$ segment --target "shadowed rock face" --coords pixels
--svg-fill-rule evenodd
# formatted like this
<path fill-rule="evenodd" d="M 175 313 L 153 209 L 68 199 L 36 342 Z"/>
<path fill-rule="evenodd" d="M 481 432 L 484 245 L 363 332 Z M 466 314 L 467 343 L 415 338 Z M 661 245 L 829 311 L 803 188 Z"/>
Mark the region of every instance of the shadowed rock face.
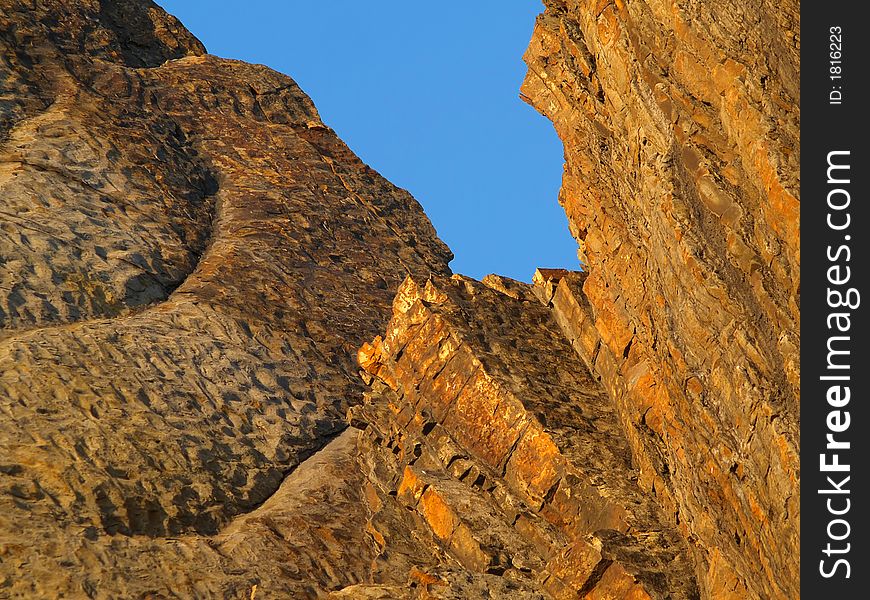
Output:
<path fill-rule="evenodd" d="M 3 128 L 0 146 L 0 517 L 0 595 L 31 597 L 140 595 L 147 592 L 216 595 L 251 588 L 250 577 L 238 577 L 199 536 L 216 536 L 235 518 L 256 508 L 275 493 L 286 474 L 345 427 L 345 411 L 363 395 L 354 352 L 386 326 L 391 299 L 404 276 L 448 275 L 450 255 L 415 200 L 360 162 L 320 119 L 313 105 L 291 79 L 266 68 L 212 57 L 177 21 L 149 2 L 65 2 L 6 2 L 0 11 Z M 317 579 L 306 574 L 313 563 L 298 567 L 299 579 Z"/>
<path fill-rule="evenodd" d="M 313 104 L 290 78 L 260 66 L 213 57 L 173 18 L 149 1 L 16 1 L 0 7 L 0 533 L 0 598 L 549 598 L 702 599 L 797 597 L 798 300 L 796 6 L 760 7 L 548 2 L 526 57 L 530 69 L 523 94 L 553 120 L 567 147 L 562 200 L 589 272 L 538 270 L 533 286 L 492 275 L 479 282 L 449 273 L 450 254 L 413 198 L 366 167 L 321 121 Z"/>
<path fill-rule="evenodd" d="M 708 597 L 798 598 L 799 502 L 799 11 L 798 2 L 582 1 L 547 0 L 525 57 L 529 70 L 522 89 L 524 97 L 552 120 L 565 146 L 566 165 L 560 198 L 589 274 L 575 296 L 588 310 L 587 340 L 597 339 L 585 355 L 616 402 L 641 475 L 639 484 L 655 496 L 695 547 L 701 580 Z M 583 331 L 575 316 L 562 318 L 569 330 Z M 568 283 L 559 298 L 568 302 Z"/>

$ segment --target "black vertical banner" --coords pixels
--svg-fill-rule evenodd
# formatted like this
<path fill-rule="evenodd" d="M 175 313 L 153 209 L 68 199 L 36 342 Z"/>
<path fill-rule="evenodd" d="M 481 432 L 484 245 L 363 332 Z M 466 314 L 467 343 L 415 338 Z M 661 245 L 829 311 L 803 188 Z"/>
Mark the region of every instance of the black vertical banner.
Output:
<path fill-rule="evenodd" d="M 868 493 L 870 486 L 870 414 L 868 410 L 870 371 L 867 312 L 870 308 L 868 281 L 870 213 L 867 208 L 869 171 L 867 125 L 870 101 L 865 82 L 870 58 L 864 2 L 801 2 L 801 310 L 801 586 L 803 598 L 867 599 L 870 576 L 870 532 L 867 527 Z"/>

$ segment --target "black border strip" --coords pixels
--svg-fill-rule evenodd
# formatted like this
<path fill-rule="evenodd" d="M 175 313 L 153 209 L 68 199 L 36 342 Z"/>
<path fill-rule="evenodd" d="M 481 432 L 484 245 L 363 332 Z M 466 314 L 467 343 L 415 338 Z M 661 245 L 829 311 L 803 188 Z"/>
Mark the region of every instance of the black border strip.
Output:
<path fill-rule="evenodd" d="M 870 98 L 866 91 L 869 27 L 860 17 L 867 5 L 857 2 L 801 2 L 801 277 L 803 288 L 801 327 L 801 589 L 803 598 L 867 599 L 870 573 L 867 520 L 870 473 L 867 469 L 870 433 L 868 386 L 870 371 L 867 359 L 870 340 L 867 329 L 870 292 L 866 286 L 870 216 L 867 210 L 869 169 L 867 123 L 870 118 Z"/>

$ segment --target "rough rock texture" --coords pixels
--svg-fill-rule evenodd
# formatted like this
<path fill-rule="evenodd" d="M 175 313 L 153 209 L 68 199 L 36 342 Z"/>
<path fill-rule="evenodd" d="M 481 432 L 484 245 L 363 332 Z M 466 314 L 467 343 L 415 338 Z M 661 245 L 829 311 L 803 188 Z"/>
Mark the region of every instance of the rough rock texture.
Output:
<path fill-rule="evenodd" d="M 565 145 L 566 166 L 560 198 L 589 275 L 583 280 L 563 280 L 551 301 L 559 319 L 608 389 L 615 402 L 641 476 L 640 486 L 653 493 L 693 546 L 706 598 L 796 598 L 799 594 L 799 130 L 799 2 L 700 2 L 688 0 L 605 1 L 547 0 L 525 57 L 529 70 L 522 89 L 524 97 L 552 120 Z"/>
<path fill-rule="evenodd" d="M 535 582 L 552 598 L 698 598 L 698 592 L 686 543 L 660 513 L 654 499 L 641 493 L 614 406 L 560 331 L 556 321 L 525 284 L 509 281 L 508 294 L 456 275 L 450 280 L 419 285 L 410 278 L 400 288 L 386 335 L 360 350 L 360 364 L 375 378 L 368 403 L 352 410 L 352 422 L 361 422 L 372 449 L 365 448 L 370 479 L 418 514 L 440 543 L 470 572 L 501 574 L 506 579 Z M 504 279 L 494 278 L 495 288 L 505 289 Z"/>
<path fill-rule="evenodd" d="M 523 94 L 553 120 L 566 145 L 567 163 L 562 197 L 587 273 L 539 269 L 531 285 L 492 275 L 479 282 L 449 273 L 450 254 L 415 201 L 360 162 L 326 125 L 293 81 L 264 67 L 212 57 L 177 21 L 148 0 L 5 0 L 0 9 L 0 598 L 238 598 L 678 600 L 797 597 L 798 300 L 796 4 L 547 3 L 526 57 L 530 68 Z"/>
<path fill-rule="evenodd" d="M 145 593 L 237 597 L 254 582 L 243 567 L 224 567 L 219 545 L 207 537 L 227 530 L 228 544 L 239 537 L 228 528 L 235 517 L 255 509 L 275 493 L 287 473 L 344 428 L 347 406 L 360 400 L 363 388 L 354 359 L 357 347 L 384 329 L 395 290 L 405 276 L 447 275 L 451 256 L 414 200 L 362 164 L 320 120 L 313 105 L 292 80 L 266 68 L 204 55 L 203 46 L 152 2 L 21 2 L 0 5 L 0 79 L 3 83 L 0 152 L 0 597 L 138 597 Z M 317 547 L 295 565 L 296 579 L 311 587 L 329 579 Z M 287 525 L 295 530 L 257 539 L 260 545 L 305 538 L 311 525 L 303 520 Z M 319 514 L 334 510 L 326 505 L 310 507 Z"/>

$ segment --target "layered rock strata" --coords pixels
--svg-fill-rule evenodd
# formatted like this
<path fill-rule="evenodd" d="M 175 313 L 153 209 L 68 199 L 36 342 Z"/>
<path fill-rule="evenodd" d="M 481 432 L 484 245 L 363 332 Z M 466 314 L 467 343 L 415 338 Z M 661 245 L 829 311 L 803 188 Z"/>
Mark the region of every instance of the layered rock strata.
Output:
<path fill-rule="evenodd" d="M 360 363 L 372 379 L 373 391 L 364 405 L 352 410 L 352 422 L 365 428 L 361 444 L 367 475 L 382 490 L 415 512 L 444 548 L 470 572 L 499 574 L 508 579 L 534 583 L 552 598 L 698 598 L 698 592 L 686 543 L 660 513 L 653 497 L 645 496 L 639 488 L 617 415 L 609 398 L 562 335 L 555 320 L 526 284 L 492 277 L 493 288 L 457 275 L 452 280 L 417 283 L 409 278 L 399 289 L 386 335 L 360 350 Z"/>
<path fill-rule="evenodd" d="M 706 598 L 795 598 L 799 596 L 799 145 L 799 8 L 797 2 L 753 3 L 547 0 L 525 57 L 529 68 L 522 95 L 552 121 L 565 146 L 566 165 L 560 197 L 588 273 L 586 280 L 563 281 L 550 301 L 615 400 L 644 489 L 653 493 L 693 546 Z"/>
<path fill-rule="evenodd" d="M 567 150 L 562 199 L 587 272 L 539 270 L 532 286 L 493 275 L 480 282 L 449 274 L 450 255 L 415 200 L 363 165 L 323 122 L 294 81 L 264 67 L 215 58 L 172 17 L 147 0 L 14 1 L 0 7 L 0 561 L 0 598 L 525 598 L 724 599 L 797 597 L 798 472 L 797 467 L 799 248 L 797 220 L 797 7 L 645 2 L 547 2 L 526 57 L 530 67 L 523 94 L 553 120 Z"/>

